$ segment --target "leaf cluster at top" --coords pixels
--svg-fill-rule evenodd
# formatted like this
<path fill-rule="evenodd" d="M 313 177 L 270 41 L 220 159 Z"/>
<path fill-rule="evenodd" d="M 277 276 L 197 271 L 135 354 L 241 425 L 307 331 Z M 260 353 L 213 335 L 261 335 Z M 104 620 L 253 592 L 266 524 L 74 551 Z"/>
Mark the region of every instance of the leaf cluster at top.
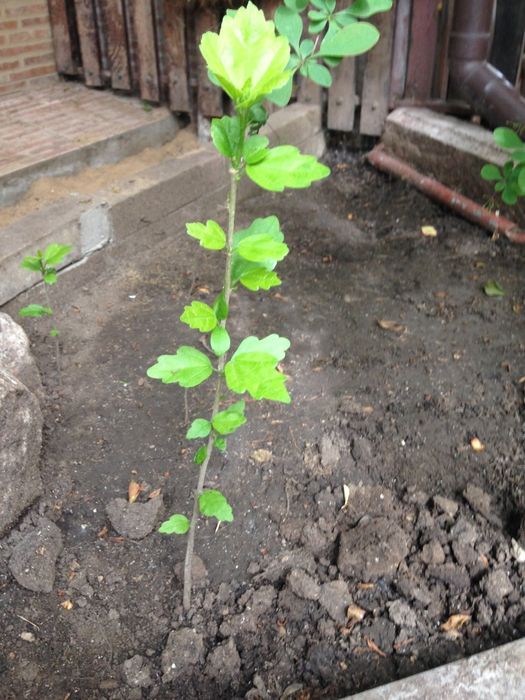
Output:
<path fill-rule="evenodd" d="M 493 136 L 495 143 L 510 152 L 510 158 L 501 169 L 493 164 L 485 164 L 481 170 L 481 177 L 485 180 L 494 182 L 494 190 L 501 195 L 503 202 L 511 206 L 516 204 L 519 197 L 525 196 L 525 144 L 516 131 L 508 127 L 499 127 L 494 130 Z"/>

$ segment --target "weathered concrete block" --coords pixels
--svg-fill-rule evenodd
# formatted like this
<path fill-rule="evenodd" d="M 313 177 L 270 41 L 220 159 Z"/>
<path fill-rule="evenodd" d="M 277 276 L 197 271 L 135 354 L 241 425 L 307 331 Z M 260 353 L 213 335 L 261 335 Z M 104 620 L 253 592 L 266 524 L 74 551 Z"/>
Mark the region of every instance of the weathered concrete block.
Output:
<path fill-rule="evenodd" d="M 40 374 L 35 361 L 31 353 L 29 340 L 23 328 L 18 324 L 7 314 L 0 312 L 0 367 L 12 375 L 40 398 L 43 392 Z"/>
<path fill-rule="evenodd" d="M 42 485 L 39 469 L 39 458 L 41 446 L 43 419 L 38 401 L 33 393 L 23 384 L 7 372 L 0 368 L 0 485 L 0 536 L 4 534 L 23 512 L 42 492 Z"/>

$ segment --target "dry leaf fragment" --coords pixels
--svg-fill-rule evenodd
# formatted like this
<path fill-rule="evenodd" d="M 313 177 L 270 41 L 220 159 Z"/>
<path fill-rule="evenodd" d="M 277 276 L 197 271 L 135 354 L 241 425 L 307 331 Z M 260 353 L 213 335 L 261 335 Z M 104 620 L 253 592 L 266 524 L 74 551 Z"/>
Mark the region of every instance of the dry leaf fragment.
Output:
<path fill-rule="evenodd" d="M 525 375 L 521 377 L 518 380 L 518 384 L 522 384 L 525 383 Z"/>
<path fill-rule="evenodd" d="M 366 614 L 365 610 L 354 604 L 348 606 L 346 613 L 348 619 L 352 621 L 358 622 L 362 621 Z"/>
<path fill-rule="evenodd" d="M 386 653 L 381 650 L 374 641 L 367 637 L 365 637 L 366 642 L 369 649 L 380 656 L 384 658 L 387 656 Z"/>
<path fill-rule="evenodd" d="M 31 632 L 21 632 L 20 637 L 23 641 L 30 642 L 34 642 L 36 639 L 35 635 Z"/>
<path fill-rule="evenodd" d="M 263 463 L 271 461 L 273 457 L 273 453 L 269 450 L 262 448 L 255 450 L 250 455 L 251 459 L 258 463 Z"/>
<path fill-rule="evenodd" d="M 447 621 L 441 625 L 440 629 L 445 632 L 449 633 L 452 632 L 456 632 L 462 628 L 466 623 L 470 621 L 471 617 L 469 614 L 454 614 L 449 617 Z"/>
<path fill-rule="evenodd" d="M 105 526 L 97 533 L 97 538 L 103 539 L 103 538 L 107 537 L 108 533 L 108 528 L 109 527 Z"/>
<path fill-rule="evenodd" d="M 67 599 L 60 603 L 60 607 L 61 607 L 66 610 L 70 610 L 73 608 L 73 604 L 71 600 Z"/>
<path fill-rule="evenodd" d="M 421 233 L 426 237 L 436 237 L 437 235 L 437 231 L 435 227 L 430 225 L 426 225 L 421 227 Z"/>
<path fill-rule="evenodd" d="M 376 587 L 374 583 L 366 583 L 362 582 L 358 584 L 358 588 L 361 590 L 370 590 Z"/>
<path fill-rule="evenodd" d="M 405 326 L 394 321 L 382 319 L 377 321 L 378 326 L 384 330 L 397 333 L 398 334 L 403 334 L 406 330 L 406 326 Z"/>
<path fill-rule="evenodd" d="M 129 483 L 128 490 L 128 499 L 129 503 L 134 503 L 137 499 L 142 489 L 139 483 L 133 480 Z"/>
<path fill-rule="evenodd" d="M 485 446 L 477 437 L 473 437 L 470 442 L 470 444 L 472 448 L 475 452 L 480 452 L 484 451 L 485 447 Z"/>
<path fill-rule="evenodd" d="M 353 218 L 353 214 L 352 213 L 349 213 L 347 214 L 347 218 L 350 222 Z"/>
<path fill-rule="evenodd" d="M 149 499 L 151 499 L 159 497 L 161 493 L 161 489 L 159 488 L 157 488 L 149 493 L 148 498 Z"/>
<path fill-rule="evenodd" d="M 347 484 L 343 484 L 344 503 L 341 509 L 341 510 L 345 510 L 347 509 L 350 495 L 350 489 Z"/>

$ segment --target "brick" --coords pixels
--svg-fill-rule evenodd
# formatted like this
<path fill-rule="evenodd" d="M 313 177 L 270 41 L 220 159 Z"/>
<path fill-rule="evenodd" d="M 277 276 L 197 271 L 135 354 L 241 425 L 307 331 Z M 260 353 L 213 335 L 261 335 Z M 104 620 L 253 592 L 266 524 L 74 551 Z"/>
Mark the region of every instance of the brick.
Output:
<path fill-rule="evenodd" d="M 26 15 L 31 15 L 44 14 L 48 12 L 47 4 L 43 2 L 26 4 L 17 2 L 14 7 L 6 8 L 4 10 L 4 15 L 8 17 L 14 17 Z"/>
<path fill-rule="evenodd" d="M 17 60 L 15 61 L 8 62 L 2 63 L 0 63 L 0 72 L 5 71 L 12 70 L 19 67 L 19 61 Z"/>
<path fill-rule="evenodd" d="M 51 74 L 55 72 L 55 65 L 45 65 L 47 66 L 33 67 L 33 68 L 13 73 L 10 75 L 10 79 L 15 81 L 19 80 L 28 79 L 45 75 Z"/>
<path fill-rule="evenodd" d="M 3 30 L 7 30 L 16 29 L 18 26 L 18 21 L 16 20 L 12 20 L 8 21 L 4 21 L 0 22 L 0 31 Z"/>
<path fill-rule="evenodd" d="M 49 50 L 49 43 L 45 42 L 46 43 L 41 43 L 28 45 L 24 46 L 8 47 L 0 49 L 0 58 L 5 57 L 15 56 L 19 56 L 25 54 L 47 51 Z"/>
<path fill-rule="evenodd" d="M 54 62 L 54 54 L 51 52 L 36 56 L 29 57 L 24 59 L 24 65 L 27 66 L 37 65 L 41 63 L 46 63 L 50 64 Z"/>
<path fill-rule="evenodd" d="M 25 18 L 21 20 L 21 26 L 23 27 L 40 26 L 44 25 L 45 26 L 49 26 L 49 16 L 45 15 L 41 16 L 29 18 Z"/>

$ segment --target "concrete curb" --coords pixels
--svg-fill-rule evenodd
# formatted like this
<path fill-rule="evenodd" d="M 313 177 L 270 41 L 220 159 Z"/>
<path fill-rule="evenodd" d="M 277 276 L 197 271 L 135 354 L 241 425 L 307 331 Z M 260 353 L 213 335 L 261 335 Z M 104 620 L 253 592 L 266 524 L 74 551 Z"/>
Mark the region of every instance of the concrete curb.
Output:
<path fill-rule="evenodd" d="M 522 700 L 525 696 L 525 638 L 476 655 L 377 688 L 353 695 L 351 700 L 436 700 Z"/>
<path fill-rule="evenodd" d="M 27 216 L 0 231 L 0 306 L 35 284 L 35 274 L 19 268 L 23 257 L 54 242 L 69 243 L 74 247 L 67 261 L 67 266 L 79 262 L 92 252 L 121 237 L 131 235 L 139 229 L 174 213 L 196 200 L 224 201 L 228 181 L 225 160 L 210 148 L 203 148 L 178 158 L 170 159 L 141 172 L 130 181 L 124 181 L 108 190 L 101 191 L 87 203 L 63 199 L 40 211 Z M 286 143 L 297 146 L 303 151 L 319 156 L 324 152 L 324 136 L 321 129 L 319 107 L 295 104 L 272 115 L 265 131 L 273 144 Z M 258 189 L 250 182 L 244 179 L 240 192 L 240 199 L 252 195 Z M 151 201 L 155 201 L 155 209 L 151 208 Z"/>

